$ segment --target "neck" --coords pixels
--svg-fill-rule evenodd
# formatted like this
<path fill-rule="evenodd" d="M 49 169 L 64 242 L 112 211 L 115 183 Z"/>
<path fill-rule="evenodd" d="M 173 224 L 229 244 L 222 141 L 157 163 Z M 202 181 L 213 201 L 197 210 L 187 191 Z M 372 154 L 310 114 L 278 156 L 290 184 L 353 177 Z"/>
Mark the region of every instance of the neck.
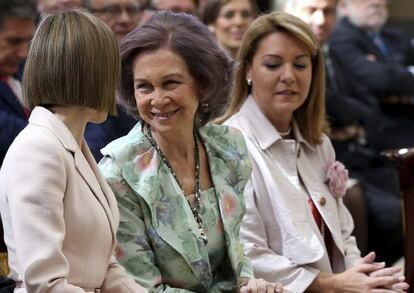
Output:
<path fill-rule="evenodd" d="M 179 131 L 169 132 L 160 132 L 152 129 L 152 134 L 154 139 L 159 147 L 165 155 L 169 161 L 194 162 L 194 150 L 195 144 L 193 130 L 194 132 L 194 127 L 192 126 L 186 128 Z"/>
<path fill-rule="evenodd" d="M 292 116 L 290 115 L 286 117 L 278 116 L 276 120 L 273 116 L 272 118 L 274 119 L 270 119 L 270 120 L 272 124 L 280 134 L 284 133 L 289 132 L 289 131 L 291 127 Z"/>
<path fill-rule="evenodd" d="M 53 111 L 55 116 L 63 122 L 71 132 L 79 146 L 82 147 L 85 129 L 88 121 L 88 117 L 85 114 L 83 107 L 77 106 L 54 106 L 51 110 Z"/>

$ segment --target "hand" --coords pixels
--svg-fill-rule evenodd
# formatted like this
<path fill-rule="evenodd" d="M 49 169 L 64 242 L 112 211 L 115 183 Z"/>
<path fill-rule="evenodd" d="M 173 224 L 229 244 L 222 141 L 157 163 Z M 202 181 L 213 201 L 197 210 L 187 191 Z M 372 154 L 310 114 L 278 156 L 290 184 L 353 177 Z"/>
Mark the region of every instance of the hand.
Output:
<path fill-rule="evenodd" d="M 374 277 L 392 276 L 401 271 L 401 268 L 397 267 L 391 267 L 385 268 L 385 264 L 383 263 L 375 263 L 378 264 L 384 264 L 384 267 L 370 273 L 369 272 L 369 277 Z M 405 277 L 403 276 L 399 276 L 399 282 L 385 288 L 391 289 L 396 291 L 394 292 L 404 292 L 409 289 L 409 284 L 405 282 Z M 375 260 L 376 257 L 375 252 L 371 252 L 361 259 L 361 263 L 369 263 L 373 264 Z"/>
<path fill-rule="evenodd" d="M 397 284 L 402 283 L 400 277 L 387 275 L 387 271 L 384 269 L 385 263 L 374 263 L 371 255 L 368 259 L 372 259 L 372 263 L 360 263 L 344 272 L 336 275 L 334 275 L 334 291 L 339 292 L 370 292 L 381 293 L 400 292 L 404 292 L 404 289 L 400 290 L 397 285 Z M 370 274 L 376 272 L 376 276 L 371 277 Z M 397 286 L 397 288 L 393 287 Z"/>
<path fill-rule="evenodd" d="M 239 292 L 242 293 L 280 293 L 284 292 L 286 293 L 287 292 L 283 290 L 283 285 L 279 282 L 274 283 L 268 282 L 267 281 L 263 279 L 259 279 L 251 278 L 245 285 L 241 287 Z"/>

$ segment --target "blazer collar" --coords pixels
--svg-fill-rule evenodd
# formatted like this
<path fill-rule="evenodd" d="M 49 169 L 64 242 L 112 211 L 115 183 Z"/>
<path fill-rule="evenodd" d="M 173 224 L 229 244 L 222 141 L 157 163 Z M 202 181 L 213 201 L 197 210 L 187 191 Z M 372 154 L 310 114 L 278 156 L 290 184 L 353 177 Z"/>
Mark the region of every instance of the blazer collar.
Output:
<path fill-rule="evenodd" d="M 206 269 L 210 270 L 209 258 L 207 249 L 203 242 L 183 193 L 176 181 L 160 158 L 158 154 L 141 131 L 141 123 L 138 123 L 125 138 L 124 149 L 130 155 L 127 155 L 114 147 L 109 146 L 102 151 L 113 156 L 121 168 L 121 174 L 129 185 L 144 199 L 150 212 L 153 225 L 159 236 L 179 253 L 186 261 L 194 274 L 206 288 L 210 287 L 213 276 L 206 277 Z M 228 256 L 236 274 L 240 273 L 242 261 L 235 246 L 234 234 L 240 221 L 239 217 L 232 217 L 237 204 L 242 204 L 238 197 L 239 187 L 244 186 L 250 174 L 250 170 L 239 175 L 230 167 L 240 163 L 237 152 L 225 151 L 226 146 L 220 144 L 219 139 L 210 144 L 212 134 L 210 126 L 204 126 L 199 132 L 209 158 L 210 168 L 213 164 L 220 172 L 211 172 L 212 179 L 218 200 L 225 233 Z M 186 243 L 186 248 L 181 245 L 181 241 L 172 226 L 188 227 L 195 237 L 190 237 L 190 243 Z M 179 209 L 184 217 L 169 219 L 163 208 L 168 206 Z M 222 131 L 226 132 L 228 127 L 214 126 Z M 160 203 L 172 200 L 176 203 L 168 203 L 162 207 Z M 134 152 L 132 142 L 135 147 L 136 155 L 129 156 Z M 244 211 L 244 206 L 239 208 Z"/>
<path fill-rule="evenodd" d="M 253 96 L 249 95 L 246 99 L 240 110 L 241 116 L 246 118 L 249 122 L 250 128 L 250 134 L 248 135 L 255 137 L 263 151 L 265 150 L 278 141 L 283 139 L 276 129 L 271 123 L 268 119 L 263 113 L 258 106 Z M 305 145 L 314 151 L 316 148 L 304 139 L 295 120 L 293 120 L 292 125 L 292 130 L 297 142 Z"/>
<path fill-rule="evenodd" d="M 116 236 L 116 227 L 113 219 L 113 215 L 116 208 L 112 202 L 111 207 L 108 199 L 111 198 L 110 191 L 100 173 L 93 157 L 88 148 L 85 140 L 83 141 L 81 149 L 70 131 L 63 122 L 59 119 L 51 112 L 45 108 L 38 106 L 33 109 L 33 110 L 29 119 L 29 123 L 43 127 L 52 132 L 59 140 L 67 151 L 73 154 L 75 167 L 92 191 L 94 195 L 100 203 L 105 211 L 112 231 L 115 242 Z"/>

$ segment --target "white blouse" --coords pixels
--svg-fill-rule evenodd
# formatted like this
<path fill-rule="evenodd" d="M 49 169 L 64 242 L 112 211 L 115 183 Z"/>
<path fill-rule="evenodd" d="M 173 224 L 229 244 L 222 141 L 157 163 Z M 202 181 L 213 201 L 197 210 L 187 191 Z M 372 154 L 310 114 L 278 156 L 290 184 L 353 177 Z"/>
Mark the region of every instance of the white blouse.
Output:
<path fill-rule="evenodd" d="M 249 96 L 238 113 L 229 119 L 226 124 L 240 129 L 245 136 L 247 145 L 253 164 L 252 178 L 245 191 L 245 197 L 247 211 L 241 227 L 241 237 L 246 254 L 251 258 L 255 271 L 255 275 L 270 281 L 281 281 L 287 289 L 296 292 L 304 292 L 320 272 L 341 272 L 354 265 L 360 258 L 360 253 L 356 245 L 355 239 L 351 234 L 354 226 L 352 218 L 341 199 L 333 197 L 326 184 L 326 169 L 329 163 L 335 161 L 335 155 L 329 139 L 324 135 L 322 144 L 312 145 L 303 138 L 297 125 L 293 123 L 293 132 L 295 139 L 284 140 L 258 107 L 253 97 Z M 310 196 L 332 235 L 334 246 L 331 265 L 324 242 L 311 212 L 308 201 Z"/>

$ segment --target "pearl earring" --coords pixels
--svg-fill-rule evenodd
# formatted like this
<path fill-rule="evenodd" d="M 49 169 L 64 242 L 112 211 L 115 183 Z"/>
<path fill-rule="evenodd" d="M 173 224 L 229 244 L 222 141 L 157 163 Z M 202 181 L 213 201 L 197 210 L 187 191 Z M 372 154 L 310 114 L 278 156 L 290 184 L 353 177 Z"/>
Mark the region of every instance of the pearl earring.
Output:
<path fill-rule="evenodd" d="M 247 83 L 250 87 L 252 85 L 252 81 L 249 77 L 247 80 Z"/>

